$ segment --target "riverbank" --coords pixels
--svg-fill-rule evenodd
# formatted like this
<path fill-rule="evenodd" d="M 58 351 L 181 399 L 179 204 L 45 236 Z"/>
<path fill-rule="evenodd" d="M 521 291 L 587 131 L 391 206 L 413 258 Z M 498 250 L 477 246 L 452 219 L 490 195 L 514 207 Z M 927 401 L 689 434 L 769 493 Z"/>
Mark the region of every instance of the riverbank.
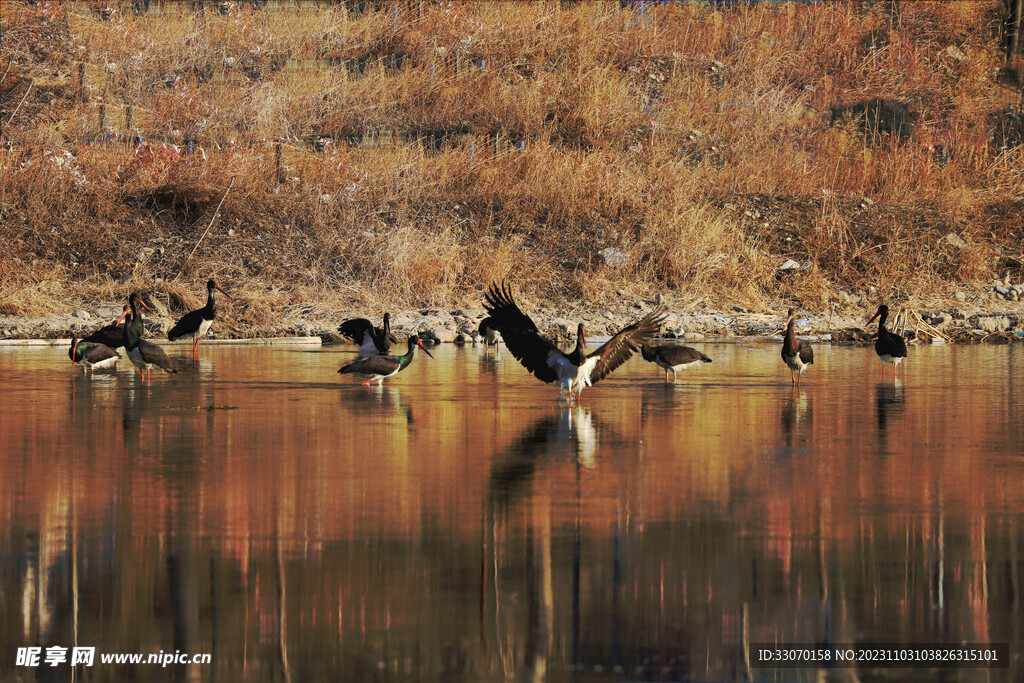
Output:
<path fill-rule="evenodd" d="M 562 343 L 573 339 L 577 324 L 582 322 L 591 336 L 609 335 L 662 305 L 668 314 L 661 336 L 695 342 L 732 337 L 770 337 L 782 334 L 786 309 L 752 311 L 740 305 L 716 308 L 705 302 L 689 300 L 678 294 L 657 294 L 652 297 L 638 297 L 619 289 L 615 301 L 596 306 L 534 303 L 524 298 L 520 303 L 545 335 Z M 928 308 L 891 307 L 905 313 L 895 320 L 906 336 L 921 341 L 981 342 L 1024 341 L 1024 301 L 1000 301 L 999 305 L 981 306 L 978 302 L 957 300 Z M 221 301 L 210 338 L 247 340 L 316 337 L 326 344 L 347 343 L 337 335 L 337 327 L 343 320 L 366 316 L 378 324 L 384 311 L 346 309 L 310 311 L 308 307 L 282 308 L 270 323 L 240 324 L 238 313 L 249 305 L 237 296 L 234 301 Z M 117 318 L 121 307 L 112 300 L 74 306 L 65 312 L 42 316 L 0 316 L 0 340 L 61 339 L 84 336 Z M 485 316 L 481 298 L 477 304 L 459 307 L 392 310 L 392 329 L 399 338 L 413 334 L 442 343 L 473 342 L 481 319 Z M 802 311 L 798 314 L 797 333 L 824 343 L 864 342 L 871 339 L 877 327 L 865 325 L 876 309 L 873 301 L 856 304 L 820 311 Z M 167 330 L 185 311 L 172 311 L 157 295 L 146 298 L 158 315 L 146 317 L 147 337 L 165 340 Z"/>

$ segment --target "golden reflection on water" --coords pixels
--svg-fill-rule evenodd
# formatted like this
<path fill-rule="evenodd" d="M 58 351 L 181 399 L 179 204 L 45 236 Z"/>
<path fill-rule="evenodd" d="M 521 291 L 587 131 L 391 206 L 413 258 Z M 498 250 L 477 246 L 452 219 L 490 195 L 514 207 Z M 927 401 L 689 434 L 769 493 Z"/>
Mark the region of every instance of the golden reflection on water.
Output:
<path fill-rule="evenodd" d="M 95 664 L 91 678 L 298 680 L 636 680 L 817 680 L 820 670 L 748 669 L 745 643 L 1009 642 L 1010 669 L 944 671 L 941 680 L 1019 680 L 1021 673 L 1021 595 L 1024 446 L 1021 353 L 1016 347 L 915 347 L 904 375 L 882 382 L 872 349 L 820 347 L 799 391 L 793 390 L 775 344 L 703 345 L 714 361 L 667 384 L 658 368 L 635 359 L 583 395 L 583 408 L 568 408 L 505 353 L 443 347 L 380 387 L 366 388 L 334 372 L 352 353 L 339 351 L 212 346 L 177 376 L 157 376 L 145 387 L 129 369 L 88 377 L 71 368 L 62 349 L 0 350 L 3 408 L 0 414 L 0 653 L 0 678 L 27 674 L 10 656 L 19 646 L 92 645 L 100 652 L 211 652 L 214 664 L 170 667 Z M 936 680 L 936 671 L 859 671 L 860 680 Z"/>

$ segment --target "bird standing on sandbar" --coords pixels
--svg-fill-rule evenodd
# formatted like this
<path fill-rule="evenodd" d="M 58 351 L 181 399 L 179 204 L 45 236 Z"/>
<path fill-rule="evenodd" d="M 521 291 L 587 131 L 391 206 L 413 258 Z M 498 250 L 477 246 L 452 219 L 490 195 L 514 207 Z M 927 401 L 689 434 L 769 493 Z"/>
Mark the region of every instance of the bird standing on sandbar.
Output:
<path fill-rule="evenodd" d="M 207 334 L 216 316 L 214 291 L 218 290 L 230 299 L 233 298 L 219 286 L 214 280 L 210 279 L 207 283 L 208 298 L 205 307 L 190 312 L 183 316 L 171 329 L 168 334 L 168 340 L 173 341 L 191 335 L 193 339 L 193 358 L 198 359 L 197 347 L 199 339 Z"/>
<path fill-rule="evenodd" d="M 344 366 L 337 371 L 341 374 L 355 374 L 368 377 L 362 384 L 366 386 L 376 380 L 380 385 L 386 377 L 390 377 L 405 369 L 413 361 L 415 347 L 420 347 L 429 357 L 434 358 L 416 334 L 408 338 L 408 348 L 406 353 L 400 356 L 378 355 L 359 359 Z"/>
<path fill-rule="evenodd" d="M 677 372 L 702 363 L 711 363 L 712 359 L 689 346 L 671 344 L 653 345 L 645 343 L 641 347 L 641 353 L 644 360 L 654 363 L 666 370 L 665 379 L 667 383 L 670 370 L 672 374 L 672 381 L 675 381 Z"/>
<path fill-rule="evenodd" d="M 784 362 L 791 369 L 791 381 L 797 388 L 800 384 L 800 377 L 809 365 L 813 364 L 813 350 L 807 340 L 798 340 L 795 332 L 796 310 L 791 308 L 788 311 L 787 327 L 783 342 L 781 354 Z"/>
<path fill-rule="evenodd" d="M 882 376 L 884 381 L 884 369 L 886 364 L 893 364 L 893 379 L 895 380 L 897 366 L 908 355 L 905 341 L 900 335 L 887 331 L 886 326 L 889 310 L 887 305 L 882 304 L 867 324 L 871 324 L 877 317 L 879 329 L 875 345 L 875 350 L 882 364 Z"/>
<path fill-rule="evenodd" d="M 539 379 L 547 383 L 556 382 L 561 391 L 568 391 L 570 405 L 575 397 L 577 404 L 583 388 L 595 384 L 629 359 L 645 341 L 657 333 L 666 315 L 660 308 L 620 330 L 589 356 L 584 351 L 587 345 L 583 323 L 578 324 L 576 348 L 570 353 L 563 352 L 551 341 L 541 336 L 533 320 L 519 309 L 508 286 L 492 284 L 485 296 L 485 307 L 494 325 L 499 331 L 509 351 L 520 361 L 522 365 Z"/>

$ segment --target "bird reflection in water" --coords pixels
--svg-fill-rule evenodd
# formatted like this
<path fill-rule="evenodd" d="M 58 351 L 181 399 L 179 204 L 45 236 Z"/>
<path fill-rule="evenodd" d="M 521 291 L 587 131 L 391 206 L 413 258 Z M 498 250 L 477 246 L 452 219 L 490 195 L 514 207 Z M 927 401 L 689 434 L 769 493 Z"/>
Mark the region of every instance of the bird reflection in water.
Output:
<path fill-rule="evenodd" d="M 490 500 L 504 507 L 522 494 L 522 490 L 530 483 L 538 467 L 550 460 L 563 460 L 568 456 L 584 467 L 594 468 L 597 442 L 597 432 L 593 416 L 589 409 L 581 407 L 566 407 L 555 414 L 540 418 L 526 430 L 501 454 L 495 457 L 492 466 L 489 487 Z"/>
<path fill-rule="evenodd" d="M 482 375 L 495 377 L 497 375 L 498 369 L 502 366 L 503 358 L 502 354 L 498 353 L 486 353 L 486 345 L 484 351 L 479 356 L 479 371 Z"/>
<path fill-rule="evenodd" d="M 547 679 L 547 664 L 553 649 L 554 587 L 552 572 L 552 493 L 544 479 L 537 480 L 536 474 L 547 465 L 572 459 L 576 466 L 576 539 L 574 543 L 573 622 L 574 662 L 579 640 L 579 545 L 582 506 L 580 474 L 583 467 L 594 468 L 598 437 L 594 417 L 588 409 L 576 406 L 563 408 L 534 422 L 504 451 L 494 457 L 490 475 L 483 528 L 481 638 L 485 649 L 495 655 L 490 660 L 500 664 L 504 679 L 539 681 Z M 525 617 L 526 646 L 515 641 Z M 509 527 L 520 518 L 526 526 L 523 535 Z M 527 513 L 513 518 L 512 511 L 521 502 Z M 523 556 L 527 569 L 524 578 L 522 570 Z M 516 547 L 525 542 L 525 548 Z"/>
<path fill-rule="evenodd" d="M 905 388 L 900 380 L 894 377 L 892 383 L 880 382 L 876 384 L 876 413 L 877 425 L 880 433 L 884 433 L 888 426 L 888 421 L 892 418 L 902 416 L 905 405 Z"/>
<path fill-rule="evenodd" d="M 383 383 L 364 386 L 356 385 L 344 387 L 349 391 L 342 397 L 342 402 L 351 412 L 370 413 L 378 415 L 403 415 L 405 422 L 410 426 L 414 425 L 415 421 L 412 407 L 401 401 L 400 389 L 393 386 L 384 386 Z"/>
<path fill-rule="evenodd" d="M 805 431 L 813 422 L 813 402 L 810 396 L 801 390 L 798 394 L 796 387 L 783 404 L 780 418 L 782 434 L 784 438 L 786 448 L 791 449 L 795 448 L 794 437 Z M 801 440 L 807 439 L 803 434 Z"/>

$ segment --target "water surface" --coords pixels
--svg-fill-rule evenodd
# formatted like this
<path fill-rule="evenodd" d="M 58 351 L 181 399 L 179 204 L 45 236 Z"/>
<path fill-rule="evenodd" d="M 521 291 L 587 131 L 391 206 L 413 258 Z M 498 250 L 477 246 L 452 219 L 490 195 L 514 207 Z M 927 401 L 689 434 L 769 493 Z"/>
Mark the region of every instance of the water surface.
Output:
<path fill-rule="evenodd" d="M 184 371 L 143 384 L 131 367 L 89 377 L 69 364 L 65 349 L 0 348 L 0 678 L 69 680 L 70 667 L 15 667 L 19 646 L 94 646 L 97 653 L 211 652 L 211 665 L 96 665 L 78 669 L 84 680 L 509 680 L 853 680 L 1020 681 L 1024 542 L 1024 353 L 1017 347 L 936 346 L 913 349 L 904 375 L 883 381 L 872 349 L 820 345 L 799 391 L 792 388 L 776 344 L 698 344 L 714 360 L 667 385 L 659 368 L 635 358 L 583 395 L 583 406 L 569 408 L 506 353 L 444 345 L 378 389 L 334 372 L 354 355 L 349 347 L 328 349 L 201 345 L 198 365 L 184 347 L 170 351 Z M 750 668 L 744 653 L 746 643 L 877 643 L 1005 642 L 1010 650 L 1009 669 L 832 671 Z"/>

